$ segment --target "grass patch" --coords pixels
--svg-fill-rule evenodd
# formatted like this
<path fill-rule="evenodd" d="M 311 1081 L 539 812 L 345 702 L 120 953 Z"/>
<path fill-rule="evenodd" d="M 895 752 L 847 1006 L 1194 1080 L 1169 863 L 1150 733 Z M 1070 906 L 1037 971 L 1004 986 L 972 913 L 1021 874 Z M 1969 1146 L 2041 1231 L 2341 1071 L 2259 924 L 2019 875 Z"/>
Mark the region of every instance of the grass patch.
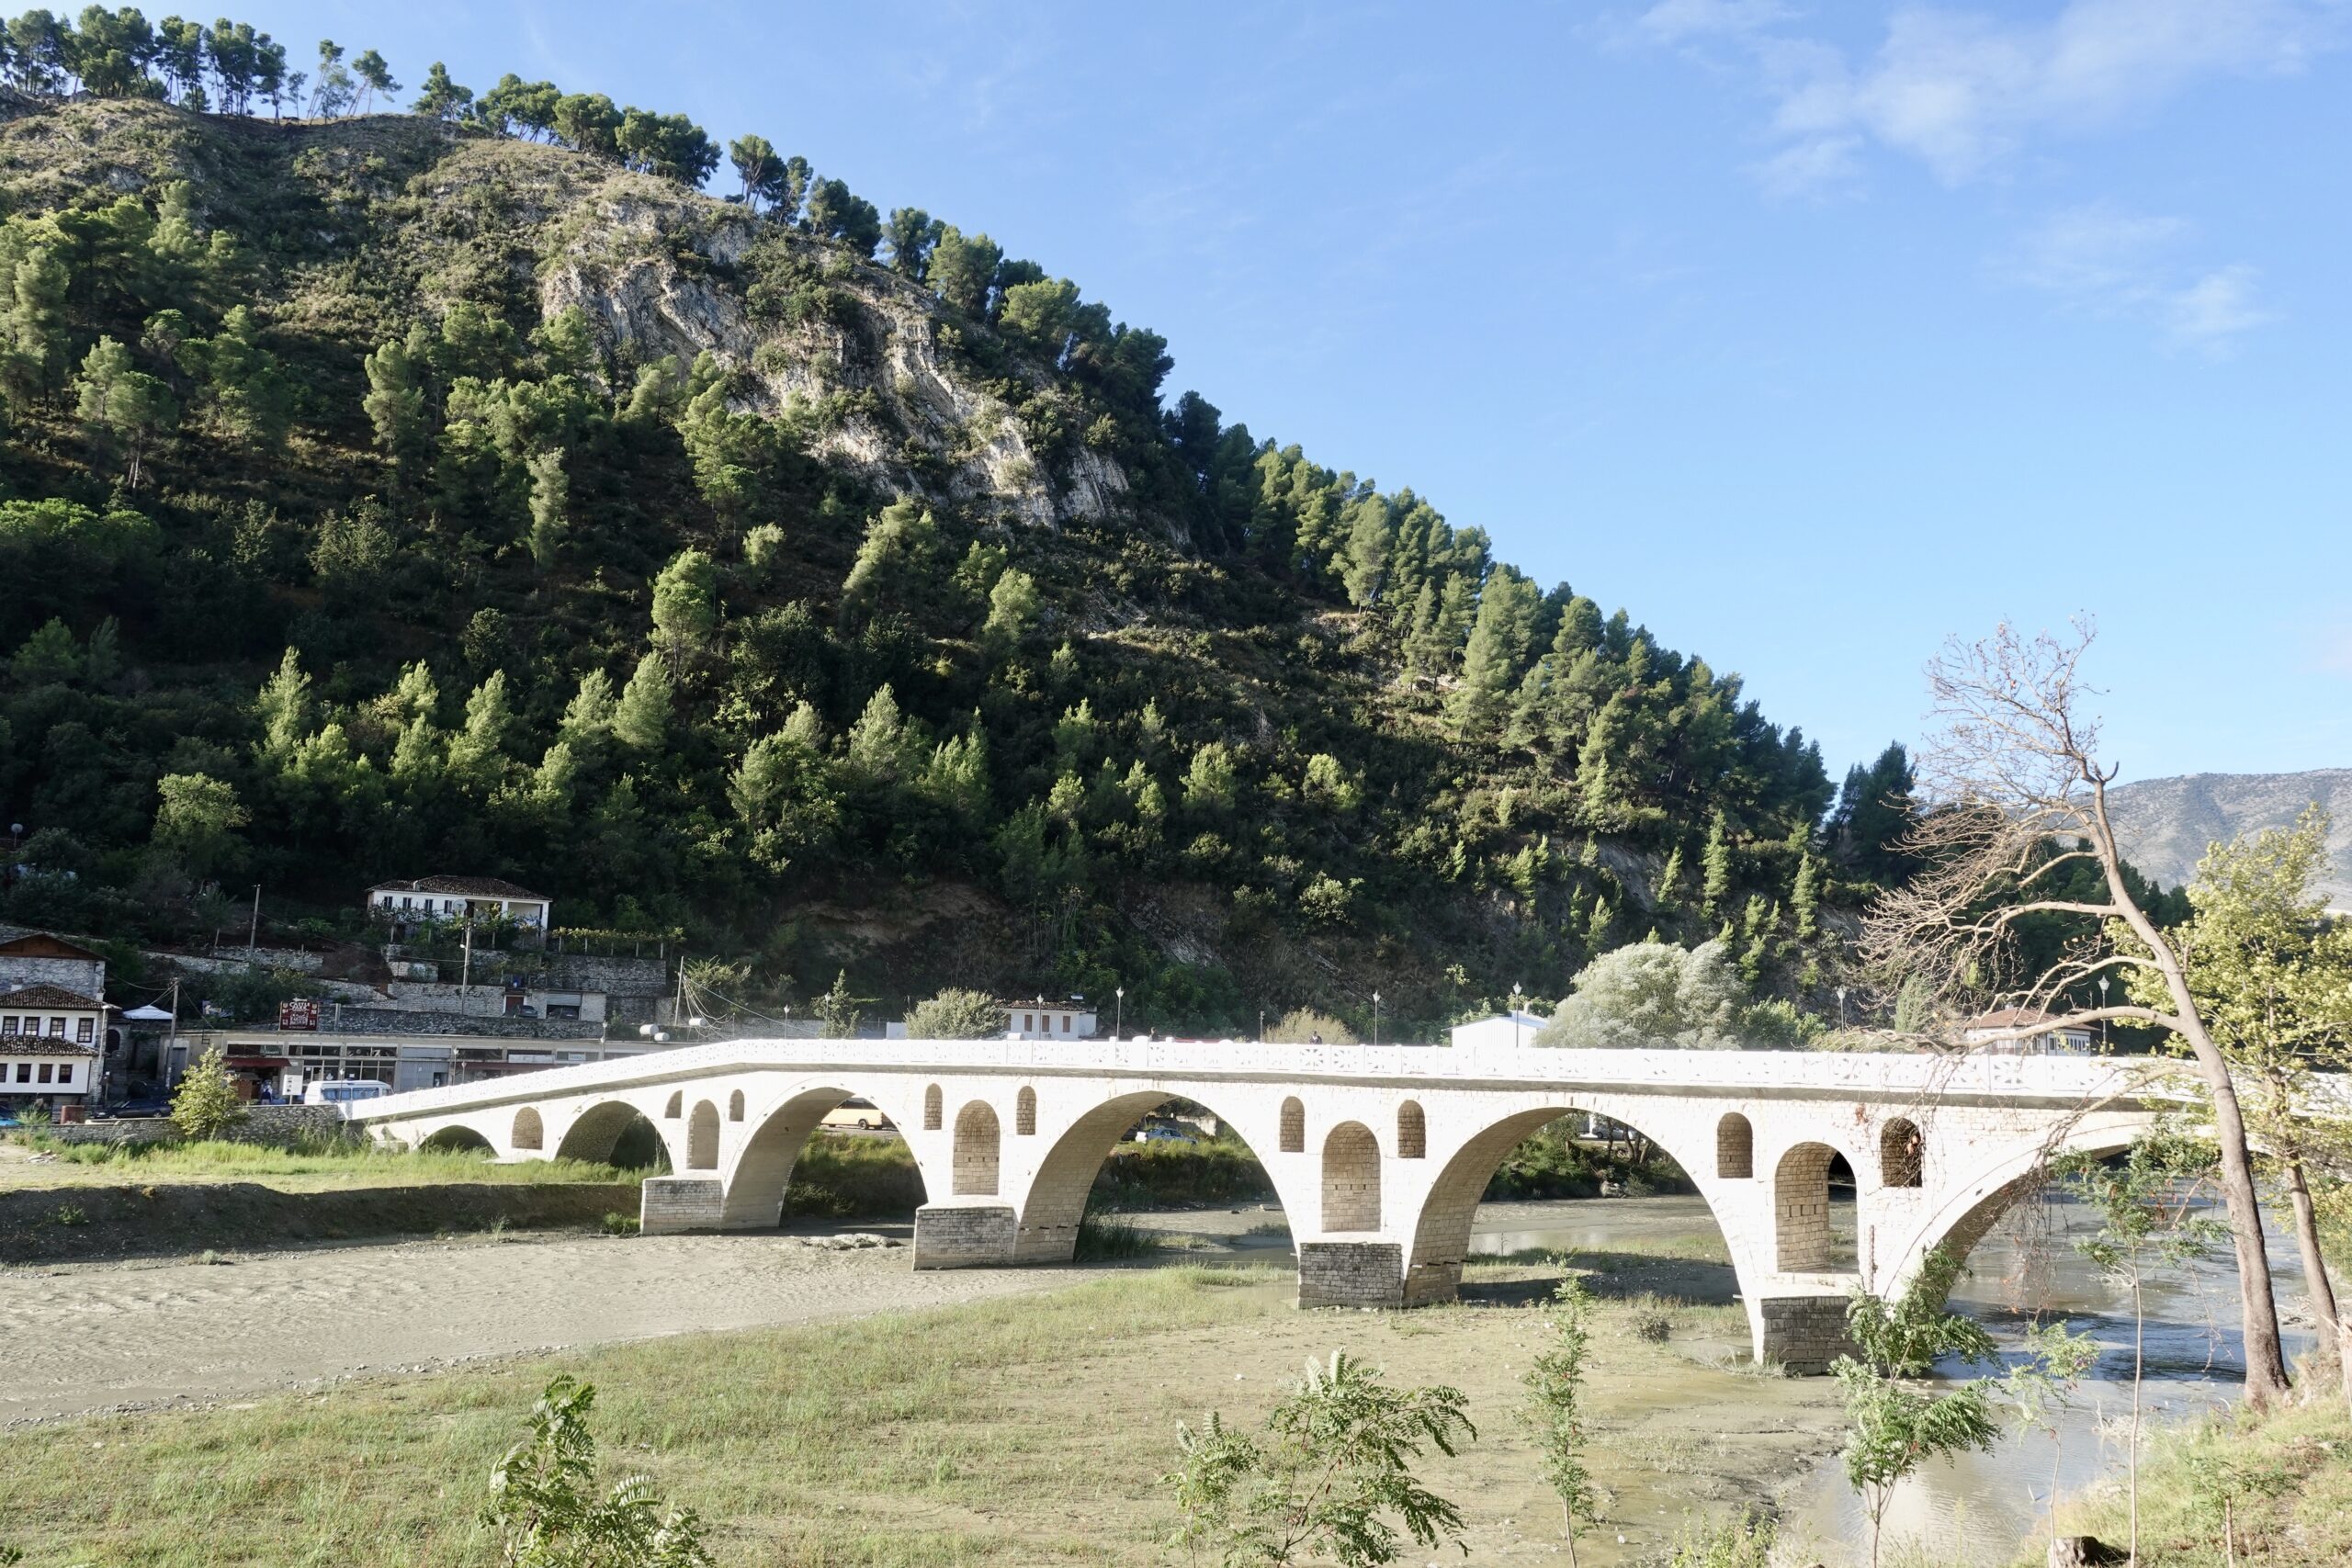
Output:
<path fill-rule="evenodd" d="M 837 1219 L 909 1217 L 924 1201 L 924 1187 L 909 1147 L 900 1137 L 820 1131 L 811 1135 L 795 1162 L 786 1197 L 786 1213 Z"/>
<path fill-rule="evenodd" d="M 2159 1434 L 2141 1466 L 2139 1558 L 2145 1568 L 2202 1568 L 2223 1562 L 2221 1509 L 2207 1480 L 2218 1463 L 2276 1475 L 2285 1487 L 2277 1496 L 2239 1495 L 2232 1507 L 2237 1562 L 2271 1568 L 2331 1568 L 2352 1558 L 2352 1432 L 2340 1394 L 2324 1383 L 2314 1404 L 2291 1404 L 2267 1415 L 2240 1408 L 2185 1430 Z M 2120 1551 L 2130 1537 L 2120 1464 L 2093 1495 L 2060 1505 L 2061 1533 L 2090 1534 Z M 2021 1567 L 2044 1562 L 2044 1544 L 2039 1540 L 2014 1561 Z"/>
<path fill-rule="evenodd" d="M 54 1163 L 0 1163 L 0 1188 L 135 1186 L 230 1181 L 249 1182 L 284 1191 L 454 1184 L 635 1183 L 648 1171 L 567 1159 L 496 1163 L 481 1153 L 390 1149 L 352 1140 L 303 1138 L 282 1145 L 214 1140 L 145 1144 L 64 1144 L 37 1135 L 26 1140 L 33 1152 L 53 1156 Z"/>

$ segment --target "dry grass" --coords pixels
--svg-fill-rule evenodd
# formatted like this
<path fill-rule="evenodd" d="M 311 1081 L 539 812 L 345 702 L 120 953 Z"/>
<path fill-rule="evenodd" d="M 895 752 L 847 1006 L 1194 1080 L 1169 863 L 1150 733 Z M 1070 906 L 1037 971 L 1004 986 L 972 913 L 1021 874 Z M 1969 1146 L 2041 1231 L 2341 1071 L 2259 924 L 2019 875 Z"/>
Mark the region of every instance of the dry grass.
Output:
<path fill-rule="evenodd" d="M 144 1145 L 64 1145 L 34 1136 L 0 1143 L 0 1190 L 75 1187 L 124 1187 L 243 1182 L 293 1193 L 368 1188 L 471 1184 L 611 1183 L 637 1181 L 647 1173 L 571 1160 L 539 1160 L 500 1165 L 479 1154 L 444 1151 L 395 1151 L 350 1143 L 321 1141 L 281 1146 L 216 1141 Z"/>

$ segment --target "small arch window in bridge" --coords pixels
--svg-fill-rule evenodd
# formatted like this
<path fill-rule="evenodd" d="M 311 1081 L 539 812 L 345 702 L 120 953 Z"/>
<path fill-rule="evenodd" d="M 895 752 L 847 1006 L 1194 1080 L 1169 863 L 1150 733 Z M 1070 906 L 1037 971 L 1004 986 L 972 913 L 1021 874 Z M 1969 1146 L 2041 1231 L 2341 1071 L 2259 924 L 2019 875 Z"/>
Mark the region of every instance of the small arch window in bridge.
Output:
<path fill-rule="evenodd" d="M 1722 1117 L 1718 1123 L 1717 1141 L 1718 1178 L 1727 1179 L 1748 1179 L 1754 1177 L 1754 1135 L 1751 1122 L 1743 1113 L 1730 1112 Z"/>
<path fill-rule="evenodd" d="M 1323 1152 L 1322 1217 L 1324 1229 L 1332 1233 L 1378 1231 L 1381 1222 L 1381 1183 L 1380 1156 L 1374 1134 L 1360 1122 L 1345 1122 L 1331 1129 Z"/>
<path fill-rule="evenodd" d="M 1881 1134 L 1882 1185 L 1890 1188 L 1920 1188 L 1924 1176 L 1923 1137 L 1917 1125 L 1906 1118 L 1895 1118 L 1886 1123 Z"/>
<path fill-rule="evenodd" d="M 536 1151 L 544 1147 L 544 1127 L 540 1113 L 534 1108 L 526 1106 L 517 1111 L 514 1122 L 511 1139 L 512 1146 L 518 1151 L 527 1150 Z"/>
<path fill-rule="evenodd" d="M 927 1131 L 942 1130 L 944 1118 L 944 1103 L 943 1091 L 938 1084 L 931 1084 L 924 1090 L 922 1126 Z"/>
<path fill-rule="evenodd" d="M 956 1196 L 996 1195 L 999 1190 L 1000 1122 L 992 1107 L 983 1100 L 973 1100 L 960 1110 L 956 1125 L 953 1158 L 952 1191 Z"/>
<path fill-rule="evenodd" d="M 1023 1086 L 1019 1089 L 1016 1100 L 1015 1135 L 1026 1136 L 1035 1135 L 1036 1131 L 1036 1095 L 1033 1087 Z"/>
<path fill-rule="evenodd" d="M 683 1113 L 683 1098 L 682 1091 L 673 1093 L 666 1105 L 664 1111 L 664 1119 L 678 1119 Z"/>
<path fill-rule="evenodd" d="M 697 1102 L 689 1120 L 687 1147 L 687 1167 L 691 1169 L 705 1170 L 717 1168 L 720 1131 L 719 1115 L 717 1107 L 706 1099 Z"/>
<path fill-rule="evenodd" d="M 740 1122 L 745 1119 L 745 1096 L 740 1089 L 730 1093 L 728 1114 L 728 1121 Z"/>
<path fill-rule="evenodd" d="M 1279 1134 L 1279 1151 L 1286 1153 L 1303 1153 L 1305 1148 L 1305 1122 L 1303 1102 L 1295 1096 L 1284 1099 L 1280 1111 Z"/>
<path fill-rule="evenodd" d="M 1420 1159 L 1426 1156 L 1427 1139 L 1425 1113 L 1418 1102 L 1408 1100 L 1400 1106 L 1397 1114 L 1397 1157 L 1405 1159 Z"/>

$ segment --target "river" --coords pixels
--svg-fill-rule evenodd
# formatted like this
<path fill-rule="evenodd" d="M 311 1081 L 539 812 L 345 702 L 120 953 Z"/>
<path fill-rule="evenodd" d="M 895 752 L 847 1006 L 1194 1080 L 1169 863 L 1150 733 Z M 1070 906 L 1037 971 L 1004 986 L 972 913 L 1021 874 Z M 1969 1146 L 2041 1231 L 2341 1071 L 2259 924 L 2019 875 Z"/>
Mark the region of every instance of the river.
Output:
<path fill-rule="evenodd" d="M 1887 1541 L 1934 1541 L 1937 1562 L 1964 1568 L 2010 1562 L 2025 1539 L 2045 1529 L 2052 1482 L 2071 1493 L 2122 1468 L 2131 1411 L 2133 1319 L 2129 1287 L 2104 1279 L 2075 1245 L 2097 1230 L 2096 1214 L 2073 1202 L 2049 1201 L 2020 1206 L 1970 1254 L 1971 1275 L 1952 1292 L 1952 1304 L 1983 1323 L 2005 1349 L 2015 1350 L 2034 1321 L 2058 1319 L 2097 1337 L 2106 1352 L 2058 1421 L 2058 1436 L 2008 1433 L 1991 1452 L 1932 1465 L 1901 1487 L 1887 1515 Z M 2224 1245 L 2214 1256 L 2189 1265 L 2151 1267 L 2144 1278 L 2145 1340 L 2142 1418 L 2148 1430 L 2224 1407 L 2239 1396 L 2244 1366 L 2234 1292 L 2235 1269 Z M 1639 1235 L 1701 1230 L 1713 1223 L 1702 1199 L 1669 1196 L 1633 1204 L 1596 1205 L 1591 1223 L 1534 1229 L 1515 1226 L 1510 1205 L 1487 1204 L 1480 1213 L 1473 1252 L 1498 1254 L 1536 1247 L 1591 1251 Z M 1834 1458 L 1784 1490 L 1783 1539 L 1804 1545 L 1802 1561 L 1864 1562 L 1867 1526 Z M 2270 1246 L 2282 1316 L 2307 1322 L 2292 1238 L 2273 1234 Z M 2312 1342 L 2308 1329 L 2290 1328 L 2286 1344 L 2290 1360 Z M 1850 1233 L 1853 1211 L 1849 1201 L 1833 1211 Z M 1946 1376 L 1969 1376 L 1971 1369 L 1945 1367 Z"/>

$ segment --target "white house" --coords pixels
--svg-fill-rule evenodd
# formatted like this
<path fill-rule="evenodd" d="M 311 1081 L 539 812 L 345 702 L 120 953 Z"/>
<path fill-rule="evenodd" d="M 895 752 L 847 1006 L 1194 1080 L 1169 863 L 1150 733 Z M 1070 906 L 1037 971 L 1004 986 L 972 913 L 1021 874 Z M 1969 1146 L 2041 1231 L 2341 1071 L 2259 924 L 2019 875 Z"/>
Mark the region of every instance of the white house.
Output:
<path fill-rule="evenodd" d="M 549 928 L 551 904 L 547 897 L 499 878 L 470 876 L 431 876 L 411 880 L 385 882 L 368 888 L 366 902 L 369 917 L 401 927 L 421 926 L 439 922 L 499 919 L 544 932 Z"/>
<path fill-rule="evenodd" d="M 0 993 L 0 1100 L 88 1100 L 96 1095 L 102 1060 L 101 1034 L 107 1006 L 101 999 L 47 984 L 33 984 Z"/>
<path fill-rule="evenodd" d="M 1024 1040 L 1076 1040 L 1094 1037 L 1098 1028 L 1097 1015 L 1080 998 L 1073 998 L 1065 1002 L 1048 1003 L 1042 998 L 1033 1001 L 1007 1001 L 1000 1004 L 1007 1014 L 1007 1038 Z"/>
<path fill-rule="evenodd" d="M 1549 1020 L 1521 1009 L 1504 1014 L 1491 1016 L 1453 1026 L 1450 1032 L 1451 1043 L 1456 1048 L 1473 1048 L 1507 1049 L 1532 1043 L 1536 1034 Z"/>
<path fill-rule="evenodd" d="M 2010 1032 L 2054 1022 L 2057 1016 L 2040 1010 L 2008 1009 L 1981 1015 L 1970 1021 L 1962 1031 L 1962 1040 L 1974 1052 L 1991 1055 L 2086 1055 L 2092 1052 L 2093 1033 L 2089 1027 L 2074 1025 L 2020 1036 Z"/>

